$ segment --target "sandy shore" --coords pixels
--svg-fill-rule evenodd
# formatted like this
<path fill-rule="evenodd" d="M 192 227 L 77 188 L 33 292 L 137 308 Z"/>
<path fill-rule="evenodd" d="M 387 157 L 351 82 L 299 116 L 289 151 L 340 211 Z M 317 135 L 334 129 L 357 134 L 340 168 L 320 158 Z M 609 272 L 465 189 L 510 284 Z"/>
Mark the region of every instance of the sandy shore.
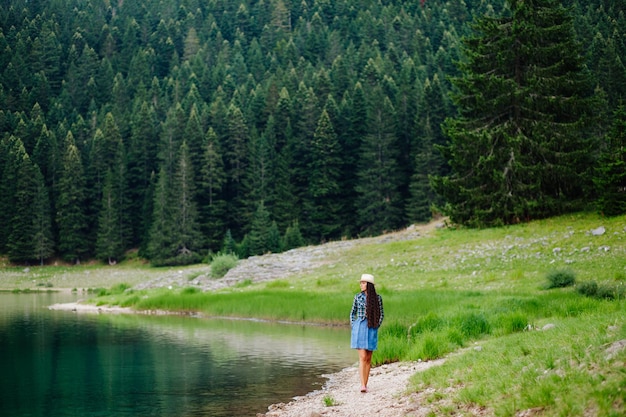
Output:
<path fill-rule="evenodd" d="M 127 314 L 133 314 L 137 312 L 129 308 L 125 308 L 116 306 L 99 306 L 88 304 L 83 304 L 79 302 L 73 302 L 71 303 L 54 304 L 47 307 L 51 310 L 70 311 L 77 313 L 97 313 L 95 314 L 102 313 Z"/>
<path fill-rule="evenodd" d="M 333 374 L 323 376 L 329 379 L 322 389 L 294 399 L 292 402 L 269 405 L 267 413 L 256 415 L 260 417 L 310 417 L 323 416 L 346 417 L 362 417 L 368 415 L 375 415 L 381 417 L 426 416 L 430 408 L 420 404 L 419 395 L 407 393 L 407 388 L 410 377 L 416 373 L 443 363 L 444 359 L 426 362 L 400 362 L 372 368 L 367 393 L 360 393 L 360 382 L 356 365 Z M 49 306 L 50 310 L 70 311 L 75 313 L 102 314 L 138 314 L 134 309 L 112 306 L 98 306 L 90 304 L 84 304 L 79 301 L 70 303 L 56 304 Z"/>

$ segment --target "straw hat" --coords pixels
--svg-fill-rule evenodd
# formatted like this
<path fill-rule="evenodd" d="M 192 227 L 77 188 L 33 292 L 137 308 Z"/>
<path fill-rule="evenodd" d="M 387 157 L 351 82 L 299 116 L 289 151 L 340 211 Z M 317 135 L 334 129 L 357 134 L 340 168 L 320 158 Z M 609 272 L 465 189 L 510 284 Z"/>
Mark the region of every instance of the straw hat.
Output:
<path fill-rule="evenodd" d="M 370 274 L 362 274 L 360 280 L 360 282 L 364 281 L 373 284 L 375 284 L 374 276 Z"/>

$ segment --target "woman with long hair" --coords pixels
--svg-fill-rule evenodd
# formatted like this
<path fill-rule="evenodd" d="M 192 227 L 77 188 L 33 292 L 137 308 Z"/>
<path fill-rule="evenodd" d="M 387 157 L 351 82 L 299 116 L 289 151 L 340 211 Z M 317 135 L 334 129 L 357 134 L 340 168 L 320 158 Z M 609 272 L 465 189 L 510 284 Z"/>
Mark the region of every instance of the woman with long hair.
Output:
<path fill-rule="evenodd" d="M 351 348 L 358 350 L 359 358 L 359 372 L 361 380 L 361 392 L 366 393 L 371 366 L 371 362 L 373 351 L 377 349 L 378 339 L 378 329 L 383 322 L 384 314 L 382 297 L 376 293 L 374 276 L 370 274 L 362 274 L 360 280 L 360 286 L 361 292 L 354 296 L 352 309 L 350 317 L 351 327 Z"/>

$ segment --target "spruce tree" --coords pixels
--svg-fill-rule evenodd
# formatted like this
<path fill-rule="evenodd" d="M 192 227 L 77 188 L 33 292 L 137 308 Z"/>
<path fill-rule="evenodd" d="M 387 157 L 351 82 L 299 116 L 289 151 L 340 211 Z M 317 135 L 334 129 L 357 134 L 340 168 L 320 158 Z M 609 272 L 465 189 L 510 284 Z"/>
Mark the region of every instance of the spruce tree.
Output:
<path fill-rule="evenodd" d="M 402 217 L 399 187 L 401 179 L 397 157 L 397 138 L 395 134 L 395 111 L 390 99 L 379 90 L 375 96 L 379 98 L 372 101 L 369 118 L 368 132 L 361 146 L 358 167 L 358 173 L 359 181 L 355 188 L 358 193 L 357 204 L 358 222 L 361 232 L 366 235 L 374 235 L 386 231 L 393 230 L 400 226 Z"/>
<path fill-rule="evenodd" d="M 594 181 L 598 195 L 597 203 L 597 208 L 600 213 L 609 216 L 613 216 L 626 213 L 626 105 L 620 105 L 614 115 L 614 122 L 601 153 L 596 169 Z"/>
<path fill-rule="evenodd" d="M 59 231 L 59 241 L 58 248 L 61 255 L 66 261 L 77 263 L 89 253 L 89 245 L 87 235 L 87 221 L 85 213 L 85 180 L 82 162 L 71 131 L 66 135 L 64 147 L 66 150 L 62 161 L 58 185 L 56 212 L 56 219 Z"/>
<path fill-rule="evenodd" d="M 592 162 L 595 139 L 589 129 L 590 114 L 595 107 L 593 92 L 584 68 L 579 46 L 576 42 L 571 18 L 557 0 L 507 0 L 511 10 L 500 17 L 481 17 L 474 26 L 475 34 L 464 41 L 465 60 L 460 64 L 461 75 L 453 80 L 458 92 L 454 98 L 460 112 L 459 116 L 445 120 L 445 131 L 450 140 L 444 151 L 453 171 L 450 175 L 435 177 L 433 183 L 437 191 L 448 203 L 447 211 L 453 221 L 473 226 L 507 224 L 558 214 L 576 208 L 574 204 L 586 190 L 589 168 Z"/>
<path fill-rule="evenodd" d="M 249 255 L 261 255 L 270 251 L 269 241 L 270 237 L 271 221 L 269 213 L 265 207 L 263 202 L 261 201 L 258 205 L 251 222 L 250 229 L 250 233 L 248 234 L 249 244 Z"/>
<path fill-rule="evenodd" d="M 18 170 L 21 160 L 19 156 L 24 147 L 19 139 L 12 135 L 6 136 L 0 141 L 0 252 L 5 252 L 9 241 L 9 236 L 11 232 L 11 223 L 14 211 L 17 188 Z"/>
<path fill-rule="evenodd" d="M 155 186 L 152 219 L 151 226 L 147 241 L 146 255 L 153 265 L 165 265 L 168 258 L 171 257 L 172 251 L 171 249 L 174 224 L 170 203 L 169 176 L 167 175 L 165 165 L 162 166 L 157 177 L 157 181 Z"/>
<path fill-rule="evenodd" d="M 10 232 L 7 243 L 9 259 L 14 262 L 28 263 L 32 261 L 41 261 L 52 253 L 51 246 L 51 236 L 49 212 L 49 208 L 38 204 L 46 202 L 37 200 L 42 197 L 41 191 L 44 187 L 43 180 L 38 168 L 32 161 L 26 152 L 23 146 L 18 146 L 16 156 L 17 179 L 14 206 L 11 211 L 12 218 L 10 224 Z M 43 240 L 44 246 L 38 246 L 42 250 L 38 251 L 37 239 L 40 232 L 42 237 L 49 240 Z M 48 192 L 44 190 L 44 194 Z M 47 216 L 47 218 L 40 217 Z"/>
<path fill-rule="evenodd" d="M 171 255 L 175 264 L 189 264 L 197 262 L 201 259 L 200 251 L 203 246 L 203 238 L 200 231 L 197 204 L 195 199 L 196 187 L 194 181 L 194 174 L 191 159 L 186 141 L 184 141 L 179 152 L 180 155 L 171 189 L 172 197 L 171 205 L 173 226 L 172 247 L 173 251 Z"/>
<path fill-rule="evenodd" d="M 111 264 L 115 264 L 123 255 L 124 249 L 122 235 L 120 228 L 122 212 L 119 200 L 119 194 L 116 190 L 116 186 L 114 176 L 110 168 L 105 176 L 102 193 L 102 203 L 99 212 L 99 218 L 97 231 L 96 250 L 96 257 Z"/>
<path fill-rule="evenodd" d="M 43 265 L 45 260 L 53 255 L 55 245 L 52 227 L 52 214 L 49 195 L 49 191 L 45 185 L 43 176 L 38 168 L 34 170 L 35 178 L 35 192 L 32 204 L 34 235 L 34 253 L 40 264 Z"/>
<path fill-rule="evenodd" d="M 219 250 L 224 232 L 225 203 L 222 191 L 226 179 L 224 169 L 224 165 L 218 140 L 215 132 L 211 127 L 206 134 L 201 172 L 200 192 L 198 194 L 201 229 L 206 240 L 207 246 L 212 250 Z"/>
<path fill-rule="evenodd" d="M 342 210 L 340 187 L 341 164 L 340 147 L 331 121 L 327 112 L 323 110 L 311 143 L 311 161 L 309 167 L 309 187 L 308 191 L 309 197 L 307 211 L 309 215 L 308 219 L 311 223 L 310 235 L 321 240 L 325 240 L 339 237 L 341 232 L 340 214 Z"/>

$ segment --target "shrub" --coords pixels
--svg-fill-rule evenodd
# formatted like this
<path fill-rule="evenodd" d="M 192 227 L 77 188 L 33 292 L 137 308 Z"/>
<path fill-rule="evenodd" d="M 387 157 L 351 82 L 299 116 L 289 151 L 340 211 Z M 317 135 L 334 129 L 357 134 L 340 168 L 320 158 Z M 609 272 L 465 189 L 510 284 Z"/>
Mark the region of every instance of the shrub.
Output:
<path fill-rule="evenodd" d="M 596 281 L 588 281 L 580 283 L 576 288 L 576 291 L 580 294 L 589 297 L 596 297 L 596 296 L 598 292 L 598 285 Z"/>
<path fill-rule="evenodd" d="M 562 288 L 571 286 L 575 285 L 576 280 L 574 271 L 569 270 L 557 270 L 551 271 L 547 274 L 547 280 L 548 282 L 546 286 L 547 289 L 558 288 Z"/>
<path fill-rule="evenodd" d="M 229 270 L 236 266 L 238 259 L 236 255 L 232 254 L 217 254 L 213 259 L 211 263 L 211 275 L 216 278 L 220 278 L 226 275 Z"/>
<path fill-rule="evenodd" d="M 195 287 L 186 287 L 181 290 L 181 295 L 191 295 L 197 293 L 201 291 L 197 288 Z"/>
<path fill-rule="evenodd" d="M 626 295 L 626 287 L 619 284 L 615 285 L 610 283 L 599 284 L 595 281 L 588 281 L 580 284 L 576 289 L 579 294 L 589 297 L 600 299 L 612 300 L 617 299 L 623 299 Z"/>

